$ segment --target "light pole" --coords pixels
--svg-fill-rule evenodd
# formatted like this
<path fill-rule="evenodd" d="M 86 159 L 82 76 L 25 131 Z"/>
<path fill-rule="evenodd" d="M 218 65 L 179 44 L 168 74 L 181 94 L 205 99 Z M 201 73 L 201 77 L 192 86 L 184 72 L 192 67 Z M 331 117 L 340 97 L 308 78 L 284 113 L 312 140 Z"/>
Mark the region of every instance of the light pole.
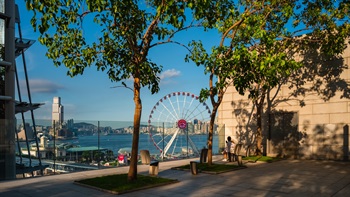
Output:
<path fill-rule="evenodd" d="M 100 169 L 100 121 L 98 121 L 98 126 L 97 130 L 98 134 L 98 169 Z"/>
<path fill-rule="evenodd" d="M 56 137 L 55 132 L 56 134 L 56 129 L 55 124 L 56 126 L 55 120 L 53 125 L 54 139 L 54 159 L 53 157 L 54 163 L 53 167 L 54 169 L 54 174 L 55 176 L 56 168 L 56 163 L 55 165 L 56 161 L 56 147 L 55 140 L 56 142 Z"/>
<path fill-rule="evenodd" d="M 164 161 L 164 155 L 165 157 L 164 152 L 164 140 L 165 142 L 164 137 L 164 132 L 165 132 L 164 128 L 165 130 L 164 125 L 164 121 L 163 124 L 163 131 L 162 136 L 163 134 L 162 139 L 163 137 L 162 147 L 163 145 L 162 150 L 162 161 Z"/>
<path fill-rule="evenodd" d="M 189 156 L 188 152 L 189 154 L 189 148 L 188 143 L 189 139 L 188 132 L 188 128 L 189 124 L 187 124 L 185 130 L 186 128 L 187 140 L 187 159 Z"/>

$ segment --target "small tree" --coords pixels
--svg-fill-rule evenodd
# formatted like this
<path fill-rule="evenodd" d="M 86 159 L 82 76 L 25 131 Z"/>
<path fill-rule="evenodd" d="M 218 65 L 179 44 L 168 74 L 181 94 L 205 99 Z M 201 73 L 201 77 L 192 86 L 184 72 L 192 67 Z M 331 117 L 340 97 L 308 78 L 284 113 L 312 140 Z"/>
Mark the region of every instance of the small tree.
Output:
<path fill-rule="evenodd" d="M 106 154 L 105 158 L 106 156 L 106 161 L 110 161 L 114 159 L 114 154 L 112 150 L 108 150 L 107 149 Z"/>
<path fill-rule="evenodd" d="M 179 43 L 173 40 L 173 36 L 178 32 L 193 26 L 191 22 L 185 26 L 187 16 L 185 12 L 187 8 L 193 8 L 200 5 L 203 1 L 167 1 L 149 0 L 145 1 L 129 0 L 66 0 L 56 1 L 26 0 L 27 9 L 33 11 L 34 15 L 31 21 L 32 26 L 40 32 L 39 42 L 48 48 L 47 56 L 58 66 L 63 65 L 68 68 L 67 75 L 73 77 L 83 73 L 86 68 L 92 65 L 96 66 L 97 70 L 106 71 L 111 81 L 122 82 L 125 87 L 127 85 L 122 81 L 133 77 L 133 89 L 135 107 L 134 112 L 134 128 L 132 144 L 131 161 L 127 180 L 132 181 L 137 178 L 137 163 L 139 134 L 142 106 L 140 93 L 141 87 L 147 86 L 153 94 L 159 91 L 159 74 L 162 70 L 160 66 L 148 59 L 148 54 L 151 48 L 164 43 Z M 94 23 L 101 34 L 93 41 L 89 40 L 84 26 L 87 22 Z"/>
<path fill-rule="evenodd" d="M 93 159 L 94 161 L 98 161 L 102 158 L 103 154 L 101 151 L 93 151 Z"/>
<path fill-rule="evenodd" d="M 222 35 L 218 46 L 212 48 L 211 54 L 207 53 L 201 43 L 191 43 L 195 50 L 188 56 L 198 65 L 204 65 L 206 73 L 209 73 L 209 89 L 201 90 L 201 98 L 205 99 L 209 97 L 214 108 L 211 117 L 211 125 L 213 125 L 217 110 L 228 86 L 233 84 L 241 95 L 249 91 L 249 96 L 256 108 L 257 119 L 256 140 L 256 155 L 262 155 L 262 114 L 266 96 L 269 90 L 286 81 L 290 75 L 301 67 L 302 63 L 295 60 L 296 54 L 301 54 L 310 47 L 319 48 L 329 55 L 339 54 L 344 48 L 344 41 L 348 34 L 349 27 L 346 21 L 339 22 L 339 19 L 345 19 L 350 4 L 343 2 L 334 5 L 332 1 L 316 0 L 312 2 L 283 0 L 279 1 L 256 1 L 248 0 L 232 3 L 229 8 L 230 12 L 219 20 L 217 20 L 216 27 Z M 304 32 L 308 34 L 301 37 Z M 209 135 L 208 141 L 212 140 Z M 210 135 L 214 132 L 210 130 Z M 211 151 L 208 156 L 211 157 Z"/>
<path fill-rule="evenodd" d="M 289 81 L 289 77 L 293 74 L 297 73 L 305 64 L 302 56 L 307 55 L 308 51 L 317 51 L 327 58 L 334 57 L 342 53 L 346 46 L 345 41 L 349 34 L 349 18 L 345 16 L 350 4 L 343 2 L 338 4 L 331 1 L 323 1 L 317 0 L 313 2 L 304 2 L 302 1 L 288 2 L 283 6 L 276 6 L 282 2 L 269 4 L 277 7 L 264 13 L 266 21 L 251 21 L 260 25 L 253 29 L 254 34 L 250 34 L 250 31 L 243 30 L 243 34 L 249 36 L 244 39 L 249 42 L 241 42 L 237 51 L 247 59 L 249 63 L 238 61 L 239 65 L 250 65 L 244 67 L 243 72 L 237 72 L 234 78 L 236 79 L 240 76 L 248 76 L 243 78 L 245 84 L 235 83 L 235 87 L 242 94 L 249 89 L 249 96 L 256 108 L 257 129 L 256 136 L 256 149 L 255 154 L 262 155 L 262 116 L 267 95 L 269 96 L 270 90 Z M 280 7 L 283 7 L 282 12 L 279 12 Z M 291 22 L 294 27 L 289 27 Z M 252 39 L 248 41 L 250 36 Z M 276 94 L 272 99 L 276 98 Z"/>
<path fill-rule="evenodd" d="M 85 151 L 83 152 L 81 158 L 82 156 L 82 161 L 84 161 L 88 163 L 91 159 L 91 155 L 90 151 Z"/>
<path fill-rule="evenodd" d="M 211 115 L 209 134 L 208 139 L 209 149 L 208 154 L 208 160 L 209 166 L 212 162 L 212 144 L 213 128 L 218 108 L 228 87 L 234 84 L 240 91 L 240 93 L 244 93 L 245 89 L 250 86 L 249 81 L 254 77 L 250 71 L 250 67 L 252 63 L 250 59 L 247 55 L 248 51 L 248 44 L 256 39 L 262 32 L 264 23 L 267 23 L 266 18 L 267 13 L 274 11 L 279 14 L 286 11 L 289 7 L 289 1 L 281 1 L 278 3 L 272 3 L 269 1 L 240 1 L 239 2 L 226 1 L 226 8 L 219 8 L 224 15 L 219 17 L 215 26 L 221 34 L 221 38 L 218 46 L 213 46 L 211 54 L 206 51 L 201 42 L 192 42 L 193 52 L 186 58 L 193 60 L 198 66 L 202 64 L 205 68 L 205 73 L 209 74 L 209 88 L 201 90 L 200 98 L 203 100 L 210 98 L 213 108 Z M 276 18 L 270 20 L 277 20 L 277 22 L 283 22 L 284 18 Z M 276 31 L 281 31 L 280 27 L 274 27 L 270 29 Z M 257 129 L 257 137 L 260 134 L 259 129 Z M 214 27 L 208 22 L 209 27 Z"/>

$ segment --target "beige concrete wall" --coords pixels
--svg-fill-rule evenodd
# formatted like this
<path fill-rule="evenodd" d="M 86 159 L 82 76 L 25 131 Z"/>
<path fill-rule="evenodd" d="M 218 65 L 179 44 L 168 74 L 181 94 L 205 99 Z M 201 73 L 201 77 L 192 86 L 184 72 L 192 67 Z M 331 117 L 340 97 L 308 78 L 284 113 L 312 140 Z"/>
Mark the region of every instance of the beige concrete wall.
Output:
<path fill-rule="evenodd" d="M 271 145 L 271 141 L 265 141 L 264 146 L 265 152 L 269 155 L 277 155 L 289 157 L 320 159 L 334 159 L 341 160 L 349 157 L 349 141 L 350 111 L 350 98 L 342 98 L 342 92 L 338 91 L 328 100 L 324 100 L 315 92 L 306 94 L 305 96 L 293 97 L 289 97 L 292 90 L 286 85 L 280 89 L 277 97 L 279 101 L 289 98 L 285 101 L 279 103 L 273 110 L 295 113 L 297 120 L 297 134 L 298 138 L 297 143 L 288 143 L 288 133 L 280 144 Z M 255 125 L 254 118 L 255 111 L 253 106 L 246 96 L 242 96 L 231 86 L 227 91 L 218 112 L 218 124 L 225 124 L 225 137 L 230 136 L 247 147 L 254 142 Z M 339 76 L 350 84 L 350 69 L 346 67 L 350 64 L 350 48 L 347 48 L 343 55 L 345 69 Z M 266 140 L 269 127 L 267 124 L 268 116 L 264 117 L 264 134 Z M 305 106 L 301 107 L 300 100 L 305 101 Z M 270 96 L 274 95 L 277 90 L 272 90 Z M 310 83 L 305 85 L 308 87 L 314 85 Z M 276 152 L 282 146 L 284 150 Z M 292 151 L 295 155 L 291 155 Z"/>

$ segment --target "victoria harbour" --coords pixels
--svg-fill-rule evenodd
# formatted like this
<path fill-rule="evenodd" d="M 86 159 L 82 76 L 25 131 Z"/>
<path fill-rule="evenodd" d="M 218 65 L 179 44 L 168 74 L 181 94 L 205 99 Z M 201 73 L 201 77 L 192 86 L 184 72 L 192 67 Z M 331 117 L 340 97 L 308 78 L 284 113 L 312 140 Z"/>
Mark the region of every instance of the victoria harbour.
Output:
<path fill-rule="evenodd" d="M 110 150 L 112 150 L 115 155 L 118 154 L 119 149 L 132 146 L 132 134 L 117 134 L 115 135 L 101 135 L 98 137 L 97 135 L 87 136 L 81 136 L 76 139 L 66 140 L 58 140 L 57 143 L 70 143 L 81 146 L 81 147 L 96 146 L 99 144 L 101 149 L 104 148 Z M 141 134 L 139 141 L 139 150 L 149 150 L 152 155 L 160 154 L 160 152 L 153 143 L 148 134 Z M 206 143 L 207 137 L 206 135 L 192 135 L 188 136 L 193 140 L 197 147 L 197 148 L 201 148 L 206 147 Z M 214 136 L 213 144 L 214 142 L 213 149 L 216 153 L 218 149 L 217 136 Z M 182 142 L 182 144 L 177 144 L 177 146 L 186 148 L 187 144 Z"/>
<path fill-rule="evenodd" d="M 37 125 L 37 134 L 38 146 L 34 136 L 30 142 L 23 141 L 19 141 L 19 145 L 17 148 L 17 163 L 21 163 L 25 166 L 38 166 L 39 164 L 37 149 L 39 147 L 41 160 L 42 164 L 47 166 L 46 174 L 57 173 L 66 173 L 84 170 L 95 169 L 100 166 L 109 167 L 113 167 L 127 164 L 130 158 L 132 143 L 133 131 L 132 122 L 108 122 L 114 127 L 108 126 L 101 126 L 100 122 L 83 122 L 73 123 L 72 128 L 67 132 L 56 132 L 50 135 L 51 126 Z M 140 154 L 141 150 L 145 150 L 149 151 L 151 158 L 159 160 L 171 160 L 198 157 L 202 149 L 207 147 L 208 134 L 206 132 L 198 133 L 200 130 L 205 131 L 197 124 L 192 126 L 190 122 L 187 129 L 176 129 L 176 123 L 175 127 L 153 128 L 153 133 L 147 130 L 150 126 L 141 125 L 140 130 L 138 149 L 138 154 L 139 162 L 141 162 Z M 213 143 L 213 154 L 218 153 L 218 136 L 214 134 Z M 55 133 L 64 133 L 60 136 L 56 136 Z"/>

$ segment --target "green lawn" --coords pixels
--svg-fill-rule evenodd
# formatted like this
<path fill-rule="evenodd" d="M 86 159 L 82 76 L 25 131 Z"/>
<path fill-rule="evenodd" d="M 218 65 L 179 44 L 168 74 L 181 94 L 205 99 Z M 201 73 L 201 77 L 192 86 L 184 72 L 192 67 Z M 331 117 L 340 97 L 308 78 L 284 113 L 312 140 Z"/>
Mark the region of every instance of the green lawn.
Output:
<path fill-rule="evenodd" d="M 112 175 L 87 179 L 76 181 L 77 183 L 85 185 L 94 187 L 98 189 L 106 190 L 109 192 L 119 194 L 137 190 L 152 187 L 159 186 L 163 185 L 177 182 L 177 180 L 168 179 L 159 177 L 139 175 L 136 177 L 138 177 L 136 181 L 128 183 L 127 178 L 127 174 L 118 174 L 116 175 Z"/>
<path fill-rule="evenodd" d="M 280 160 L 280 158 L 273 157 L 263 156 L 250 156 L 248 157 L 244 157 L 241 159 L 246 160 L 252 161 L 254 162 L 259 161 L 268 162 L 272 162 Z"/>
<path fill-rule="evenodd" d="M 206 172 L 218 173 L 230 171 L 240 169 L 243 167 L 241 166 L 231 164 L 229 165 L 223 164 L 217 164 L 213 163 L 213 164 L 209 166 L 208 163 L 197 163 L 197 167 L 199 171 Z M 190 170 L 190 164 L 186 165 L 180 166 L 173 168 L 175 169 Z"/>

